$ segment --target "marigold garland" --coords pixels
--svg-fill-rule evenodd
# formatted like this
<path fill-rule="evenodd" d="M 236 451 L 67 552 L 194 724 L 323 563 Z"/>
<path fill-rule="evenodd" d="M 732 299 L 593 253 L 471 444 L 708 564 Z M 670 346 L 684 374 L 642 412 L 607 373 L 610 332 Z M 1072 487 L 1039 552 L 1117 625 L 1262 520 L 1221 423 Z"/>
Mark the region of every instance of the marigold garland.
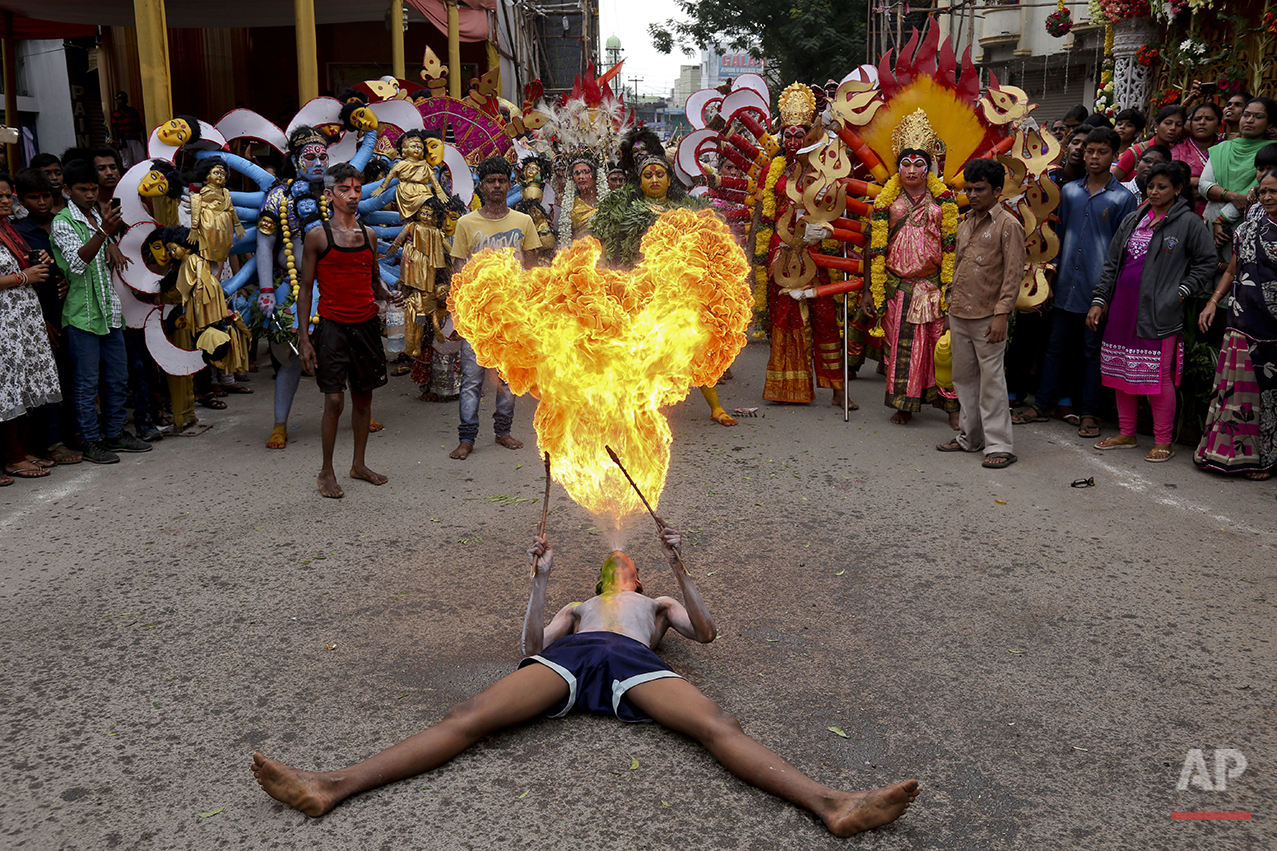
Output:
<path fill-rule="evenodd" d="M 755 310 L 761 314 L 767 306 L 768 267 L 767 262 L 771 237 L 774 230 L 765 223 L 761 223 L 756 236 L 754 263 L 755 280 L 754 295 Z"/>
<path fill-rule="evenodd" d="M 763 196 L 763 213 L 765 217 L 773 221 L 776 219 L 778 201 L 775 188 L 784 172 L 786 163 L 784 155 L 776 156 L 771 162 L 766 177 Z"/>
<path fill-rule="evenodd" d="M 754 269 L 755 278 L 754 297 L 755 311 L 762 315 L 767 307 L 769 273 L 768 264 L 771 238 L 773 234 L 778 202 L 776 191 L 776 187 L 785 170 L 786 160 L 782 154 L 771 160 L 765 176 L 762 195 L 762 219 L 757 230 L 755 246 Z"/>
<path fill-rule="evenodd" d="M 887 270 L 885 265 L 889 232 L 889 208 L 900 196 L 902 186 L 898 175 L 893 175 L 875 200 L 871 217 L 872 229 L 870 245 L 871 264 L 870 289 L 876 310 L 880 315 L 886 301 Z M 940 303 L 942 310 L 949 310 L 945 292 L 953 279 L 958 219 L 958 209 L 954 194 L 938 177 L 928 175 L 928 191 L 941 208 L 941 242 Z M 881 328 L 874 328 L 873 336 L 881 336 Z"/>

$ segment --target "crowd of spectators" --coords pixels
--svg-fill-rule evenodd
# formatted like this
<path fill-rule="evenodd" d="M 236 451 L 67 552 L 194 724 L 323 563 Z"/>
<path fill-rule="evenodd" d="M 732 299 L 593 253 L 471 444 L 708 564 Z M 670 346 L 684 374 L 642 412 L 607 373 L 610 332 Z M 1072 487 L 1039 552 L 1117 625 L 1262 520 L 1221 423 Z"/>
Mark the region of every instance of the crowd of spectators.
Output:
<path fill-rule="evenodd" d="M 1061 243 L 1050 302 L 1032 313 L 1019 313 L 1008 363 L 1010 399 L 1017 424 L 1063 419 L 1087 438 L 1100 438 L 1102 417 L 1116 408 L 1118 433 L 1096 442 L 1097 450 L 1134 448 L 1139 431 L 1152 432 L 1154 441 L 1144 460 L 1163 463 L 1174 455 L 1174 437 L 1197 444 L 1193 462 L 1202 468 L 1264 480 L 1277 464 L 1277 391 L 1269 325 L 1277 323 L 1277 229 L 1265 199 L 1270 181 L 1277 191 L 1277 102 L 1240 91 L 1221 104 L 1201 97 L 1196 83 L 1186 105 L 1163 106 L 1150 119 L 1136 108 L 1118 111 L 1113 122 L 1078 105 L 1049 126 L 1062 148 L 1051 177 L 1062 190 L 1056 231 Z M 1199 386 L 1186 393 L 1185 374 L 1196 366 Z M 1213 383 L 1200 380 L 1203 369 L 1215 371 Z"/>
<path fill-rule="evenodd" d="M 1084 438 L 1102 438 L 1102 422 L 1116 418 L 1118 432 L 1095 443 L 1099 451 L 1135 447 L 1140 430 L 1153 433 L 1147 462 L 1169 461 L 1186 406 L 1198 405 L 1195 462 L 1203 468 L 1266 480 L 1277 463 L 1277 143 L 1272 142 L 1277 103 L 1241 92 L 1218 104 L 1209 99 L 1161 108 L 1150 118 L 1135 108 L 1118 112 L 1114 123 L 1077 105 L 1048 128 L 1062 144 L 1050 178 L 1061 188 L 1055 228 L 1060 244 L 1050 300 L 981 336 L 996 345 L 970 366 L 971 395 L 997 444 L 1011 450 L 981 378 L 993 357 L 1005 360 L 1005 392 L 1016 424 L 1064 420 Z M 123 98 L 113 118 L 118 145 L 40 154 L 15 174 L 0 175 L 0 486 L 47 476 L 58 464 L 117 463 L 121 452 L 148 452 L 172 424 L 162 373 L 148 355 L 142 331 L 126 328 L 111 275 L 127 263 L 116 243 L 125 230 L 114 193 L 128 159 L 138 157 L 136 114 Z M 246 373 L 197 375 L 195 399 L 208 408 L 224 408 L 228 392 L 247 392 L 255 357 Z M 1183 393 L 1184 373 L 1206 352 L 1215 378 L 1199 405 Z M 468 405 L 459 449 L 474 442 L 476 398 L 473 369 L 466 371 Z M 498 437 L 508 440 L 511 401 L 498 397 Z M 1002 303 L 995 286 L 984 291 L 972 280 L 989 310 Z M 983 206 L 966 216 L 993 216 Z M 968 227 L 967 245 L 981 236 Z M 1004 233 L 1009 222 L 992 217 Z"/>

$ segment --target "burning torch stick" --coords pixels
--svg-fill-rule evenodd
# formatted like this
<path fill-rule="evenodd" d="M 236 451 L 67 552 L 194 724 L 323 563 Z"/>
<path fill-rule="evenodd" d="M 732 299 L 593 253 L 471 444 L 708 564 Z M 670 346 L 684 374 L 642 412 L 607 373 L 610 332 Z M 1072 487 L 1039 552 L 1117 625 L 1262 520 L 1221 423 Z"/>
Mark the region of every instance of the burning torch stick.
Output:
<path fill-rule="evenodd" d="M 548 510 L 551 482 L 550 456 L 547 451 L 544 456 L 545 476 L 545 492 L 543 502 L 543 515 L 538 527 L 537 537 L 544 537 L 548 515 Z M 532 568 L 532 575 L 535 579 L 536 569 L 535 559 Z"/>
<path fill-rule="evenodd" d="M 667 525 L 656 515 L 643 494 L 620 460 L 615 451 L 609 446 L 604 446 L 610 458 L 614 461 L 634 490 L 656 523 L 660 533 Z M 690 575 L 682 561 L 677 549 L 673 549 L 674 554 L 679 567 L 685 575 Z"/>

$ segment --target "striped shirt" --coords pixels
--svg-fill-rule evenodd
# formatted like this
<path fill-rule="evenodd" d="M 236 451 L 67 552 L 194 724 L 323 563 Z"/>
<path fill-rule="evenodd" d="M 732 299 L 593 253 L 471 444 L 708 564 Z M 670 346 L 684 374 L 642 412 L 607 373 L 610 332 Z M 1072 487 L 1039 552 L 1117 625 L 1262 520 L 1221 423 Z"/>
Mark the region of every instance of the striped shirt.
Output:
<path fill-rule="evenodd" d="M 101 230 L 101 216 L 95 208 L 90 210 L 92 221 L 74 202 L 69 204 L 54 217 L 50 239 L 56 261 L 66 276 L 69 287 L 63 310 L 63 326 L 70 325 L 95 334 L 105 335 L 112 329 L 123 327 L 121 303 L 112 284 L 112 277 L 106 263 L 105 243 L 91 260 L 86 262 L 79 255 L 79 249 L 89 241 L 95 233 Z"/>

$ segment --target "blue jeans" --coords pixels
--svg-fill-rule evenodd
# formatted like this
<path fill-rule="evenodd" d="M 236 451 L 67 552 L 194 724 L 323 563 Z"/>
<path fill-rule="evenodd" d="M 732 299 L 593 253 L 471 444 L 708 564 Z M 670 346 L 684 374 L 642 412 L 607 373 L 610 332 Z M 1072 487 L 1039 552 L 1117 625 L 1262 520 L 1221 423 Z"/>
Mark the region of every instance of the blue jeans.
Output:
<path fill-rule="evenodd" d="M 127 328 L 123 330 L 130 374 L 133 386 L 129 403 L 134 411 L 134 423 L 136 430 L 149 426 L 153 427 L 158 416 L 150 380 L 150 362 L 143 330 Z"/>
<path fill-rule="evenodd" d="M 474 445 L 479 429 L 479 419 L 478 414 L 482 387 L 487 370 L 477 364 L 475 353 L 468 341 L 461 341 L 461 362 L 462 380 L 459 399 L 460 418 L 459 441 Z M 506 382 L 498 380 L 498 385 L 494 418 L 494 430 L 497 437 L 509 435 L 514 415 L 515 397 Z"/>
<path fill-rule="evenodd" d="M 1083 417 L 1098 417 L 1101 391 L 1100 351 L 1103 327 L 1093 331 L 1085 323 L 1086 314 L 1052 308 L 1049 315 L 1049 335 L 1041 379 L 1035 397 L 1035 409 L 1048 415 L 1062 396 L 1069 396 L 1081 372 L 1081 405 L 1078 413 Z"/>
<path fill-rule="evenodd" d="M 73 397 L 76 416 L 82 440 L 86 442 L 101 440 L 104 429 L 109 440 L 122 435 L 126 418 L 125 403 L 128 385 L 128 357 L 122 328 L 111 329 L 107 335 L 99 335 L 70 326 L 66 326 L 66 339 L 74 366 Z M 94 398 L 100 395 L 104 423 L 100 430 Z"/>

